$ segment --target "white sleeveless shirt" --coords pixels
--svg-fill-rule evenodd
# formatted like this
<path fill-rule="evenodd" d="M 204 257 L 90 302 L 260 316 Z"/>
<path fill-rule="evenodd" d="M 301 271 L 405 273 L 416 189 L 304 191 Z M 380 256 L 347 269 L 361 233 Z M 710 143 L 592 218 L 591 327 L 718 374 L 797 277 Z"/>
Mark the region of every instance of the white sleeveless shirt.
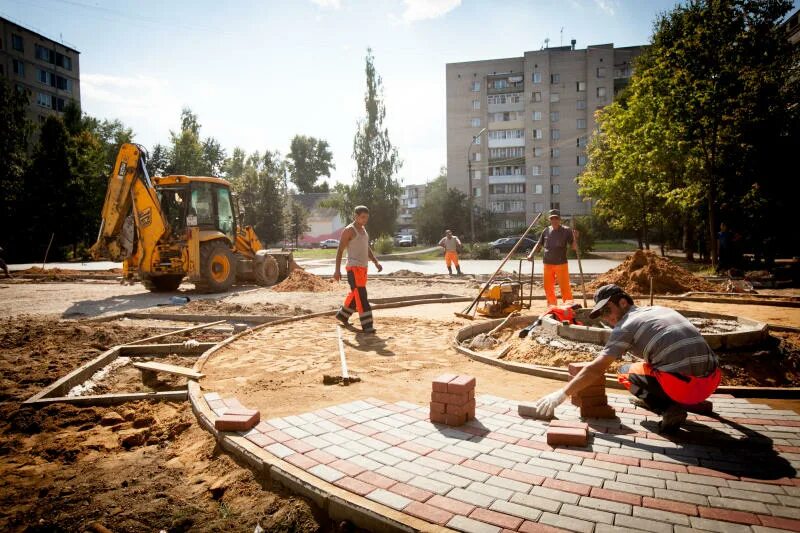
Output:
<path fill-rule="evenodd" d="M 347 250 L 347 258 L 346 267 L 367 267 L 369 262 L 369 237 L 366 229 L 362 227 L 360 232 L 352 222 L 345 228 L 345 232 L 351 229 L 355 232 L 355 237 L 352 237 L 348 243 Z"/>

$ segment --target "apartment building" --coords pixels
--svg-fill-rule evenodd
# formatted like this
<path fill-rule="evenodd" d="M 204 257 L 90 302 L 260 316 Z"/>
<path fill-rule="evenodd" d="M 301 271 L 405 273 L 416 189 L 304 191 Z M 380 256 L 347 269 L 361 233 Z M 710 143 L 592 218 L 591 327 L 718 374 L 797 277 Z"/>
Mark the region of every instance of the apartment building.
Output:
<path fill-rule="evenodd" d="M 400 203 L 397 221 L 398 233 L 403 234 L 416 234 L 416 230 L 414 222 L 414 216 L 417 210 L 424 202 L 427 185 L 404 185 L 400 199 Z"/>
<path fill-rule="evenodd" d="M 0 16 L 0 75 L 19 91 L 27 93 L 29 100 L 28 117 L 35 123 L 42 122 L 48 114 L 62 114 L 68 102 L 72 100 L 80 104 L 79 61 L 79 51 L 53 40 Z"/>
<path fill-rule="evenodd" d="M 595 125 L 594 112 L 611 103 L 618 92 L 625 86 L 633 71 L 633 60 L 644 50 L 641 46 L 617 48 L 612 44 L 597 45 L 576 51 L 574 40 L 571 45 L 526 52 L 519 57 L 446 64 L 448 186 L 469 193 L 471 187 L 476 204 L 495 213 L 500 230 L 513 230 L 526 225 L 536 213 L 556 208 L 565 216 L 590 214 L 591 205 L 577 194 L 576 178 L 586 165 L 586 146 Z M 473 175 L 467 179 L 468 167 Z"/>

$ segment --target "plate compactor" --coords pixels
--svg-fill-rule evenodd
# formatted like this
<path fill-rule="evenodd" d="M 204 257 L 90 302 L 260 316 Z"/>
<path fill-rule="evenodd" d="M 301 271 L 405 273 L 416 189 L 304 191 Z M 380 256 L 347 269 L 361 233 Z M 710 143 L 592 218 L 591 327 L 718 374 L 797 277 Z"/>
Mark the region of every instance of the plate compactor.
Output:
<path fill-rule="evenodd" d="M 524 306 L 522 298 L 522 283 L 519 281 L 513 281 L 509 279 L 501 279 L 490 282 L 483 292 L 483 296 L 484 300 L 479 304 L 476 310 L 478 314 L 488 317 L 496 318 L 506 316 L 513 312 L 522 310 Z"/>

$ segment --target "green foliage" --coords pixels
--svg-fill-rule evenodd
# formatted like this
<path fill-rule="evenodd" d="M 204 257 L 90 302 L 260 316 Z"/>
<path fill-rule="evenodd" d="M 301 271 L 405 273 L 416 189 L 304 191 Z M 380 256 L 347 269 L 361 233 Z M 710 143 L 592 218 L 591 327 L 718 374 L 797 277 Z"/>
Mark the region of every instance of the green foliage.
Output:
<path fill-rule="evenodd" d="M 367 89 L 365 96 L 366 117 L 358 122 L 358 128 L 354 137 L 353 156 L 356 166 L 353 185 L 337 184 L 333 196 L 322 205 L 336 208 L 343 219 L 348 220 L 353 217 L 354 208 L 358 205 L 366 205 L 370 210 L 370 230 L 377 234 L 392 234 L 396 224 L 401 188 L 395 176 L 402 164 L 396 148 L 391 144 L 388 131 L 383 124 L 386 113 L 382 97 L 382 82 L 374 67 L 374 60 L 371 49 L 368 49 L 365 68 Z"/>
<path fill-rule="evenodd" d="M 287 215 L 288 219 L 288 232 L 294 241 L 295 247 L 299 247 L 299 241 L 302 236 L 312 228 L 308 225 L 309 212 L 301 203 L 294 201 L 290 201 L 288 204 L 288 211 Z"/>
<path fill-rule="evenodd" d="M 20 256 L 20 246 L 25 244 L 24 238 L 20 234 L 20 226 L 23 226 L 26 215 L 21 205 L 24 194 L 24 176 L 29 163 L 28 150 L 28 140 L 32 128 L 26 117 L 27 96 L 13 88 L 4 78 L 0 78 L 0 227 L 4 228 L 1 245 L 6 251 L 8 259 Z"/>
<path fill-rule="evenodd" d="M 329 177 L 332 169 L 336 169 L 333 163 L 333 155 L 326 141 L 303 135 L 296 135 L 291 142 L 290 151 L 287 155 L 287 165 L 292 183 L 297 187 L 298 191 L 302 193 L 323 192 L 328 192 L 329 188 L 328 183 L 317 184 L 321 176 Z"/>
<path fill-rule="evenodd" d="M 463 255 L 471 259 L 493 259 L 496 255 L 492 247 L 485 243 L 477 243 L 465 245 Z"/>
<path fill-rule="evenodd" d="M 212 137 L 201 139 L 200 134 L 201 126 L 196 115 L 187 107 L 181 111 L 181 127 L 179 131 L 170 131 L 171 146 L 167 158 L 167 162 L 164 170 L 165 174 L 179 174 L 193 176 L 215 176 L 220 174 L 226 155 L 225 151 L 220 145 L 218 141 Z"/>
<path fill-rule="evenodd" d="M 169 153 L 168 149 L 158 142 L 153 148 L 148 157 L 146 164 L 149 176 L 160 176 L 165 175 L 167 167 L 169 166 Z"/>
<path fill-rule="evenodd" d="M 394 245 L 394 241 L 391 235 L 383 234 L 375 240 L 374 245 L 374 250 L 379 254 L 383 255 L 391 253 L 393 249 Z"/>
<path fill-rule="evenodd" d="M 226 171 L 226 176 L 231 182 L 240 207 L 239 223 L 252 226 L 262 243 L 276 243 L 285 238 L 285 219 L 284 206 L 286 202 L 286 191 L 284 185 L 284 166 L 279 153 L 266 151 L 263 156 L 257 151 L 247 157 L 241 148 L 236 148 L 232 157 L 224 163 L 223 167 Z"/>

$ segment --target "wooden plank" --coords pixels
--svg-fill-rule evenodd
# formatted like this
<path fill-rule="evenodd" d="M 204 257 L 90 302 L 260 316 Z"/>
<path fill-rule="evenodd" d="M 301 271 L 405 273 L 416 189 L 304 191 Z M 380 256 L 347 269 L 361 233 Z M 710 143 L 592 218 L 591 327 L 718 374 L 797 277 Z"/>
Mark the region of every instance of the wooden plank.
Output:
<path fill-rule="evenodd" d="M 169 336 L 183 333 L 206 328 L 212 326 L 220 324 L 225 322 L 225 320 L 218 320 L 218 321 L 202 324 L 185 328 L 178 330 L 160 334 L 135 341 L 127 344 L 128 346 L 133 345 L 142 344 L 150 341 Z"/>
<path fill-rule="evenodd" d="M 88 379 L 96 372 L 116 359 L 119 354 L 120 346 L 115 346 L 64 376 L 42 390 L 24 402 L 26 405 L 44 398 L 65 394 L 74 386 L 84 382 Z"/>
<path fill-rule="evenodd" d="M 155 362 L 136 362 L 132 365 L 140 370 L 158 372 L 162 372 L 185 377 L 192 379 L 197 379 L 202 378 L 204 374 L 197 372 L 190 368 L 170 364 Z"/>
<path fill-rule="evenodd" d="M 202 342 L 194 347 L 188 347 L 181 343 L 156 344 L 140 345 L 126 345 L 120 346 L 120 356 L 151 356 L 171 354 L 192 355 L 199 355 L 218 344 L 213 342 Z"/>
<path fill-rule="evenodd" d="M 338 346 L 339 350 L 342 373 L 342 381 L 344 385 L 348 385 L 350 381 L 349 376 L 343 342 L 342 335 L 342 331 L 341 326 L 337 325 Z"/>
<path fill-rule="evenodd" d="M 183 401 L 188 399 L 188 390 L 177 390 L 175 391 L 169 391 L 145 393 L 130 393 L 99 395 L 92 395 L 69 397 L 52 397 L 26 401 L 25 404 L 34 407 L 42 407 L 56 403 L 66 403 L 81 406 L 103 406 L 114 405 L 134 401 L 146 400 L 153 401 Z"/>
<path fill-rule="evenodd" d="M 288 316 L 252 315 L 197 314 L 161 313 L 126 312 L 123 317 L 134 319 L 163 320 L 183 322 L 201 322 L 207 320 L 219 320 L 223 322 L 243 322 L 255 324 L 263 324 L 292 317 Z"/>

